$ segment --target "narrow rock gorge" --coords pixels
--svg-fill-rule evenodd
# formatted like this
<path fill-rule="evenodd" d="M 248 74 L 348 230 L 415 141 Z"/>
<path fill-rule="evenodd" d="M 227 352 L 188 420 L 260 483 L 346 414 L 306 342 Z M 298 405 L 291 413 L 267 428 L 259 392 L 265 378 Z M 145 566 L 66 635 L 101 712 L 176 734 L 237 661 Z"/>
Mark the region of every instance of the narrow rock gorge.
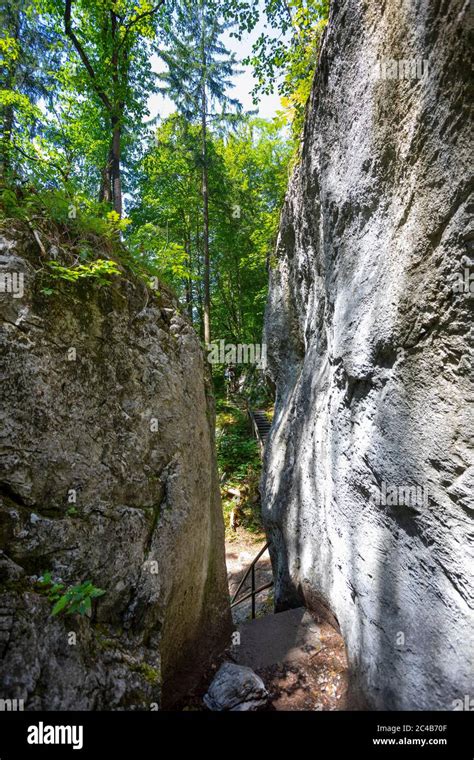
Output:
<path fill-rule="evenodd" d="M 470 355 L 472 293 L 469 284 L 473 233 L 469 229 L 469 151 L 467 105 L 470 4 L 462 0 L 414 0 L 410 2 L 334 0 L 307 109 L 300 159 L 294 171 L 283 210 L 276 254 L 270 262 L 270 287 L 265 330 L 270 376 L 277 388 L 275 418 L 266 451 L 264 480 L 264 514 L 275 576 L 277 609 L 306 605 L 339 625 L 347 647 L 354 704 L 389 710 L 450 709 L 473 689 L 472 586 L 472 455 L 469 451 L 472 393 Z"/>
<path fill-rule="evenodd" d="M 211 657 L 225 645 L 231 627 L 224 556 L 224 533 L 214 449 L 214 409 L 202 350 L 195 332 L 180 314 L 176 302 L 164 286 L 154 293 L 126 269 L 113 283 L 99 289 L 94 283 L 63 283 L 47 291 L 40 248 L 29 230 L 19 228 L 1 239 L 0 271 L 20 274 L 24 291 L 18 299 L 9 292 L 1 293 L 2 337 L 2 467 L 0 525 L 1 564 L 0 627 L 2 699 L 23 699 L 25 710 L 155 709 L 173 705 L 201 676 Z M 51 614 L 54 587 L 43 578 L 62 584 L 61 593 L 87 580 L 104 593 L 92 601 L 88 615 Z"/>

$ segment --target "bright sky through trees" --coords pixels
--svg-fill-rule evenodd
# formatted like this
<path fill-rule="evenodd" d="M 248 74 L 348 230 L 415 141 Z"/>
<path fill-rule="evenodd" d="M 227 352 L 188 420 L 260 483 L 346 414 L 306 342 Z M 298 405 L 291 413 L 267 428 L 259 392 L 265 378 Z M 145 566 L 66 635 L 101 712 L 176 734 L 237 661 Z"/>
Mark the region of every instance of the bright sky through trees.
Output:
<path fill-rule="evenodd" d="M 244 111 L 257 110 L 259 118 L 272 119 L 281 108 L 280 97 L 277 91 L 277 83 L 275 83 L 272 95 L 260 95 L 257 108 L 253 103 L 252 92 L 256 81 L 252 72 L 252 67 L 240 64 L 240 68 L 244 72 L 234 77 L 234 88 L 228 93 L 232 97 L 241 101 Z M 263 16 L 253 31 L 245 35 L 241 41 L 233 38 L 228 30 L 224 35 L 223 40 L 224 44 L 230 51 L 235 53 L 240 61 L 251 55 L 253 43 L 262 32 L 272 34 L 265 25 Z M 153 94 L 149 99 L 148 106 L 150 113 L 150 117 L 154 118 L 158 115 L 164 118 L 175 110 L 174 104 L 166 96 Z M 166 69 L 165 65 L 157 56 L 153 56 L 153 70 L 160 73 Z"/>

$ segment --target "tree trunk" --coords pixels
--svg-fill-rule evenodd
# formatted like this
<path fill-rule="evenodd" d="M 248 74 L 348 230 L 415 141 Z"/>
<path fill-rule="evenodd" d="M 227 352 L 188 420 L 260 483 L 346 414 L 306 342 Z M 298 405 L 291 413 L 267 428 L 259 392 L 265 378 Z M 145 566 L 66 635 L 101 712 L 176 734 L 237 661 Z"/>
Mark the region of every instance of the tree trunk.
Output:
<path fill-rule="evenodd" d="M 11 166 L 11 157 L 10 153 L 14 124 L 14 111 L 13 104 L 2 108 L 1 120 L 2 124 L 1 152 L 0 161 L 0 175 L 3 179 L 9 173 Z M 11 6 L 7 12 L 7 20 L 5 26 L 5 31 L 8 36 L 12 36 L 17 43 L 19 42 L 20 26 L 20 20 L 18 7 Z M 10 62 L 4 87 L 8 90 L 15 90 L 16 75 L 18 68 L 17 63 Z"/>
<path fill-rule="evenodd" d="M 99 193 L 99 202 L 112 202 L 112 178 L 111 174 L 112 160 L 112 144 L 111 142 L 108 154 L 107 159 L 101 171 L 101 183 Z"/>
<path fill-rule="evenodd" d="M 185 288 L 186 310 L 191 324 L 193 324 L 193 303 L 192 280 L 190 274 L 185 281 Z M 185 248 L 187 256 L 187 265 L 191 273 L 191 244 L 190 233 L 186 232 L 185 244 Z"/>
<path fill-rule="evenodd" d="M 203 228 L 204 282 L 203 314 L 204 322 L 204 341 L 207 346 L 211 341 L 210 314 L 211 307 L 210 290 L 210 266 L 209 243 L 209 206 L 208 183 L 207 150 L 207 121 L 206 117 L 207 107 L 207 102 L 205 84 L 203 82 L 202 93 L 202 112 L 201 117 L 202 139 L 202 187 L 203 209 Z"/>
<path fill-rule="evenodd" d="M 122 199 L 121 176 L 121 167 L 120 163 L 121 159 L 121 132 L 120 121 L 115 115 L 112 119 L 112 140 L 111 173 L 114 210 L 122 217 Z"/>
<path fill-rule="evenodd" d="M 10 150 L 14 118 L 13 106 L 9 106 L 4 109 L 3 118 L 1 146 L 0 171 L 0 175 L 3 179 L 9 172 L 11 164 L 10 154 Z"/>
<path fill-rule="evenodd" d="M 112 133 L 111 142 L 111 180 L 114 209 L 121 216 L 122 210 L 121 169 L 120 165 L 121 155 L 121 122 L 124 110 L 124 105 L 119 96 L 120 86 L 120 77 L 119 54 L 120 44 L 117 40 L 117 16 L 114 10 L 110 10 L 112 45 L 112 54 L 111 59 L 113 86 L 113 92 L 111 97 L 104 91 L 98 82 L 96 74 L 84 48 L 73 30 L 71 17 L 72 11 L 72 0 L 66 0 L 64 11 L 64 23 L 65 33 L 71 41 L 88 73 L 94 89 L 104 105 L 106 110 L 110 117 Z M 104 174 L 104 194 L 108 183 Z M 126 55 L 124 49 L 121 56 Z"/>
<path fill-rule="evenodd" d="M 201 229 L 201 221 L 199 217 L 196 220 L 196 247 L 197 255 L 196 259 L 197 269 L 197 280 L 195 289 L 199 316 L 199 333 L 201 340 L 204 340 L 204 312 L 202 290 L 202 263 L 200 239 L 201 237 L 200 233 Z"/>
<path fill-rule="evenodd" d="M 122 212 L 121 164 L 121 117 L 123 114 L 123 108 L 119 105 L 119 57 L 117 39 L 117 16 L 112 9 L 110 13 L 111 18 L 112 38 L 113 47 L 111 60 L 112 66 L 113 92 L 114 107 L 111 115 L 112 137 L 112 145 L 111 168 L 112 188 L 114 209 L 121 218 Z"/>

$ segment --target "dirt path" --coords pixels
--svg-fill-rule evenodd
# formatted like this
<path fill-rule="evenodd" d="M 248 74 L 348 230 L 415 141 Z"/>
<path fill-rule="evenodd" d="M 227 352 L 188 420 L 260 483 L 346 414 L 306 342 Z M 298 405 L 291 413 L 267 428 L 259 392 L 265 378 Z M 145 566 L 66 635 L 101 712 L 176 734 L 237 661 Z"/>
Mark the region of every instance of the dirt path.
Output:
<path fill-rule="evenodd" d="M 269 709 L 279 711 L 330 711 L 350 709 L 347 696 L 348 688 L 348 669 L 344 644 L 341 636 L 328 623 L 321 623 L 321 648 L 315 653 L 300 661 L 293 663 L 285 663 L 257 671 L 264 682 L 270 695 L 270 704 Z"/>
<path fill-rule="evenodd" d="M 302 711 L 339 710 L 350 709 L 347 701 L 348 671 L 346 655 L 343 639 L 329 623 L 321 623 L 321 647 L 317 652 L 298 662 L 283 663 L 258 670 L 270 694 L 269 710 L 286 711 Z M 235 592 L 243 575 L 253 559 L 264 545 L 266 541 L 264 536 L 255 537 L 243 529 L 239 528 L 226 542 L 226 555 L 229 589 L 231 595 Z M 267 550 L 256 565 L 256 584 L 257 588 L 273 579 L 269 554 Z M 256 617 L 273 614 L 273 587 L 259 594 L 256 603 Z M 251 602 L 249 600 L 232 609 L 234 623 L 236 627 L 251 618 Z M 250 589 L 250 576 L 245 585 L 245 589 Z"/>

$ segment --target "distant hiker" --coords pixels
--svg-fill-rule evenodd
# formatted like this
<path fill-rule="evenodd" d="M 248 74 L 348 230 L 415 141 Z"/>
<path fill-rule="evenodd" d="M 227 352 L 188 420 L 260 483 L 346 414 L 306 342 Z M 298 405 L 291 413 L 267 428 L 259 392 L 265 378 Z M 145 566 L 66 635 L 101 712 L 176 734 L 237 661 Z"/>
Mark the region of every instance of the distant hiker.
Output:
<path fill-rule="evenodd" d="M 226 391 L 226 398 L 229 399 L 230 393 L 230 382 L 231 378 L 230 367 L 226 366 L 224 373 L 224 379 Z"/>
<path fill-rule="evenodd" d="M 224 372 L 224 378 L 226 386 L 226 392 L 227 400 L 235 391 L 235 378 L 236 380 L 235 372 L 235 368 L 231 365 L 227 365 L 227 366 Z"/>
<path fill-rule="evenodd" d="M 227 489 L 227 493 L 231 494 L 233 496 L 232 503 L 232 507 L 230 515 L 230 528 L 235 532 L 239 524 L 239 518 L 241 514 L 241 495 L 240 490 L 231 487 Z"/>

